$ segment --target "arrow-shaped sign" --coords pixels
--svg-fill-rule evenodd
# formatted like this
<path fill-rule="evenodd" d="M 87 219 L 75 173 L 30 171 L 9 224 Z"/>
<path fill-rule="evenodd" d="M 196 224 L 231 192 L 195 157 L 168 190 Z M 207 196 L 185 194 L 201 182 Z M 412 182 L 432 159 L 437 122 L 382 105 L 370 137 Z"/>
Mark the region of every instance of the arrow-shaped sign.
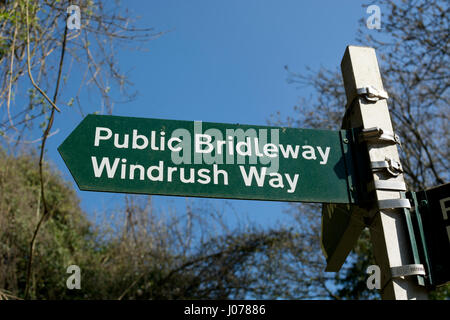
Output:
<path fill-rule="evenodd" d="M 354 183 L 352 158 L 350 152 L 351 132 L 344 130 L 336 131 L 228 124 L 92 115 L 88 115 L 69 136 L 58 149 L 80 190 L 203 197 L 264 200 L 341 203 L 355 203 L 355 196 L 350 187 Z"/>

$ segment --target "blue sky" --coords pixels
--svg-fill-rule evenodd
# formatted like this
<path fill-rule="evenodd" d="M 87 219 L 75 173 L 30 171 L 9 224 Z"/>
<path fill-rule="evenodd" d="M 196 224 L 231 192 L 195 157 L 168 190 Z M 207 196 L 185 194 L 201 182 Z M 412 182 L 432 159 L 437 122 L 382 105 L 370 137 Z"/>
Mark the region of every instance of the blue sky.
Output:
<path fill-rule="evenodd" d="M 308 97 L 308 90 L 300 90 L 286 82 L 287 73 L 284 69 L 285 64 L 295 72 L 303 72 L 307 66 L 316 69 L 322 66 L 329 68 L 338 68 L 347 45 L 355 43 L 356 31 L 362 18 L 368 16 L 360 1 L 345 0 L 339 1 L 259 0 L 230 0 L 226 1 L 208 0 L 163 0 L 139 1 L 126 1 L 127 9 L 140 16 L 139 26 L 154 27 L 156 31 L 166 31 L 164 35 L 146 44 L 147 51 L 118 50 L 117 57 L 123 70 L 127 70 L 138 96 L 132 103 L 116 105 L 113 114 L 117 115 L 154 118 L 265 125 L 270 115 L 280 111 L 283 116 L 292 115 L 294 106 L 300 96 Z M 89 213 L 119 206 L 123 201 L 123 195 L 79 191 L 56 149 L 83 118 L 73 110 L 66 110 L 56 116 L 54 129 L 59 129 L 59 133 L 49 139 L 47 146 L 47 156 L 62 172 L 65 178 L 72 182 L 82 201 L 82 207 Z M 287 203 L 235 200 L 226 200 L 237 211 L 246 214 L 257 224 L 268 225 L 279 219 L 283 220 L 285 215 L 281 214 Z M 154 196 L 155 203 L 162 208 L 169 205 L 182 209 L 186 202 L 185 198 Z M 82 100 L 84 111 L 88 113 L 99 110 L 100 102 L 98 96 Z M 197 199 L 195 202 L 208 201 L 222 208 L 225 200 L 207 200 Z"/>

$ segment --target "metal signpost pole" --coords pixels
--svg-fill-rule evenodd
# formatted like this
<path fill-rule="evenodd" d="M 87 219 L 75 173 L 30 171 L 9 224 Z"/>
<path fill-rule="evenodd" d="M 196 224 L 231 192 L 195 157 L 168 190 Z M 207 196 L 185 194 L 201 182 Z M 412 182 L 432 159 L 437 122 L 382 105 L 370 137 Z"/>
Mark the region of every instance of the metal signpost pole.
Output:
<path fill-rule="evenodd" d="M 344 121 L 344 128 L 361 128 L 360 142 L 366 144 L 371 170 L 369 184 L 367 192 L 373 192 L 375 201 L 368 211 L 370 219 L 370 232 L 375 258 L 381 270 L 381 293 L 383 299 L 428 299 L 427 291 L 425 287 L 419 284 L 417 273 L 412 272 L 400 274 L 395 274 L 396 267 L 405 267 L 400 270 L 408 270 L 408 266 L 415 266 L 410 243 L 411 236 L 408 232 L 406 213 L 410 205 L 407 199 L 402 199 L 402 192 L 406 190 L 397 148 L 399 141 L 393 130 L 387 102 L 387 95 L 384 91 L 375 51 L 373 48 L 364 47 L 348 46 L 341 63 L 341 67 L 348 104 Z"/>

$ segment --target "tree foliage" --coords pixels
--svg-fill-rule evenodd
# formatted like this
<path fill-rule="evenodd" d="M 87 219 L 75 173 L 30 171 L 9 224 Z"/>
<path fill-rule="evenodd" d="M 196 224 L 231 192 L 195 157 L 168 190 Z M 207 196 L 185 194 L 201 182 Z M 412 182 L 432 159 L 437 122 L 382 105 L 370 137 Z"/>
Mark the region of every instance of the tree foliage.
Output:
<path fill-rule="evenodd" d="M 39 200 L 39 175 L 34 155 L 24 155 L 19 158 L 8 156 L 4 150 L 0 148 L 0 241 L 1 245 L 0 256 L 0 285 L 1 291 L 9 292 L 13 296 L 22 297 L 26 281 L 26 263 L 28 259 L 28 245 L 33 233 L 35 223 L 41 216 Z M 66 282 L 61 281 L 65 275 L 61 271 L 61 265 L 70 265 L 83 252 L 94 234 L 90 231 L 90 225 L 80 208 L 78 199 L 73 189 L 65 182 L 61 181 L 59 175 L 49 172 L 48 179 L 48 197 L 50 209 L 54 212 L 53 217 L 43 226 L 43 232 L 39 234 L 35 255 L 35 268 L 32 280 L 32 298 L 39 298 L 43 297 L 56 299 L 64 287 Z"/>
<path fill-rule="evenodd" d="M 47 219 L 36 239 L 29 298 L 36 299 L 200 299 L 291 298 L 312 296 L 310 290 L 313 286 L 298 261 L 317 249 L 317 243 L 305 248 L 301 235 L 288 228 L 277 226 L 266 230 L 252 225 L 240 225 L 230 228 L 224 223 L 222 210 L 211 206 L 198 208 L 187 205 L 185 212 L 155 209 L 150 197 L 126 197 L 125 205 L 112 212 L 101 213 L 102 223 L 93 224 L 80 208 L 78 199 L 72 187 L 47 162 L 45 171 L 49 209 L 54 213 Z M 0 278 L 0 298 L 21 298 L 25 297 L 29 243 L 36 223 L 42 215 L 39 202 L 40 180 L 35 154 L 25 153 L 17 157 L 9 155 L 0 149 Z M 66 288 L 67 267 L 74 264 L 81 268 L 81 290 L 70 290 Z"/>
<path fill-rule="evenodd" d="M 50 99 L 55 92 L 54 101 L 60 95 L 61 101 L 56 103 L 62 111 L 75 106 L 82 115 L 86 112 L 80 100 L 83 94 L 90 92 L 100 98 L 95 103 L 95 109 L 88 111 L 111 112 L 115 102 L 132 99 L 136 93 L 129 90 L 131 83 L 126 72 L 121 69 L 118 63 L 119 48 L 139 48 L 141 43 L 155 38 L 161 34 L 152 28 L 137 28 L 134 15 L 120 5 L 120 1 L 109 2 L 101 0 L 82 0 L 77 2 L 56 0 L 19 0 L 15 1 L 3 1 L 0 7 L 0 67 L 2 71 L 0 79 L 0 106 L 4 111 L 0 120 L 0 131 L 8 142 L 24 141 L 23 135 L 37 123 L 44 130 L 50 117 L 51 104 L 38 90 L 42 90 Z M 67 30 L 66 23 L 68 16 L 67 9 L 71 3 L 80 7 L 81 19 L 81 26 L 79 30 Z M 61 55 L 62 51 L 67 55 L 64 62 Z M 39 88 L 31 84 L 32 77 Z M 61 85 L 58 79 L 61 73 Z M 27 55 L 27 44 L 30 49 Z M 60 85 L 60 90 L 54 90 Z"/>
<path fill-rule="evenodd" d="M 151 29 L 139 29 L 135 27 L 127 11 L 124 16 L 117 0 L 112 7 L 101 0 L 95 2 L 90 0 L 80 1 L 77 4 L 83 17 L 80 30 L 69 31 L 66 22 L 68 17 L 67 10 L 72 1 L 49 0 L 19 0 L 15 1 L 3 1 L 0 5 L 0 64 L 2 71 L 0 82 L 0 108 L 3 104 L 0 131 L 2 145 L 17 145 L 24 142 L 31 143 L 40 142 L 40 155 L 37 159 L 39 167 L 40 196 L 37 200 L 38 208 L 42 212 L 31 235 L 28 254 L 25 297 L 29 296 L 30 287 L 36 241 L 43 224 L 56 212 L 50 207 L 47 191 L 44 163 L 46 140 L 56 132 L 51 132 L 56 111 L 61 112 L 61 104 L 57 100 L 63 90 L 69 94 L 70 99 L 65 94 L 66 104 L 69 108 L 77 101 L 80 113 L 83 114 L 79 98 L 83 90 L 90 87 L 97 88 L 102 100 L 100 111 L 105 112 L 111 111 L 114 103 L 111 92 L 119 92 L 121 96 L 128 96 L 126 88 L 129 83 L 125 74 L 119 69 L 116 58 L 116 45 L 123 47 L 129 42 L 135 44 L 139 41 L 145 41 L 157 36 Z M 42 137 L 27 142 L 26 135 L 39 119 L 42 121 L 39 126 L 42 130 Z M 64 85 L 69 83 L 72 87 L 77 80 L 79 90 L 70 92 Z M 85 70 L 81 77 L 71 75 L 72 66 L 75 70 Z M 69 69 L 65 68 L 67 58 L 71 59 Z"/>

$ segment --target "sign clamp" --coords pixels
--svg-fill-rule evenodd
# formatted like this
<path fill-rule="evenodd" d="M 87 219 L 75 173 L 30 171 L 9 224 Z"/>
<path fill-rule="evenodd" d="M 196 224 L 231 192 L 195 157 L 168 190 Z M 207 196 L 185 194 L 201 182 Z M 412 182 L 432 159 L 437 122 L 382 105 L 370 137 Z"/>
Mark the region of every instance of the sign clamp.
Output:
<path fill-rule="evenodd" d="M 377 180 L 370 182 L 368 185 L 368 191 L 370 192 L 374 190 L 380 190 L 401 191 L 406 191 L 406 185 L 404 182 L 388 180 Z"/>
<path fill-rule="evenodd" d="M 395 144 L 399 144 L 397 145 L 401 146 L 401 141 L 399 136 L 393 132 L 388 131 L 378 127 L 374 127 L 370 128 L 362 129 L 360 133 L 358 138 L 359 142 L 366 142 L 370 141 L 372 143 Z"/>
<path fill-rule="evenodd" d="M 362 96 L 367 100 L 371 102 L 376 102 L 382 99 L 387 99 L 389 98 L 388 94 L 385 90 L 379 89 L 376 88 L 370 85 L 367 86 L 356 89 L 358 90 L 356 91 L 358 96 Z"/>
<path fill-rule="evenodd" d="M 380 210 L 385 209 L 391 209 L 400 208 L 411 209 L 411 204 L 409 200 L 407 199 L 401 198 L 397 198 L 399 199 L 390 199 L 378 200 L 378 207 Z"/>
<path fill-rule="evenodd" d="M 400 163 L 393 159 L 386 156 L 386 160 L 382 161 L 375 161 L 371 162 L 371 167 L 373 172 L 378 171 L 385 170 L 390 174 L 393 176 L 397 176 L 402 173 L 403 173 L 403 169 Z"/>
<path fill-rule="evenodd" d="M 373 86 L 369 85 L 355 89 L 357 90 L 356 91 L 350 99 L 348 99 L 348 103 L 345 109 L 349 109 L 352 105 L 355 100 L 356 97 L 361 97 L 365 99 L 367 101 L 371 103 L 375 103 L 380 100 L 384 99 L 385 100 L 389 98 L 388 94 L 385 90 L 381 89 L 378 89 Z"/>
<path fill-rule="evenodd" d="M 401 266 L 391 267 L 391 274 L 393 278 L 408 276 L 422 275 L 424 276 L 426 275 L 425 268 L 423 264 L 408 264 L 410 265 L 405 265 Z"/>

